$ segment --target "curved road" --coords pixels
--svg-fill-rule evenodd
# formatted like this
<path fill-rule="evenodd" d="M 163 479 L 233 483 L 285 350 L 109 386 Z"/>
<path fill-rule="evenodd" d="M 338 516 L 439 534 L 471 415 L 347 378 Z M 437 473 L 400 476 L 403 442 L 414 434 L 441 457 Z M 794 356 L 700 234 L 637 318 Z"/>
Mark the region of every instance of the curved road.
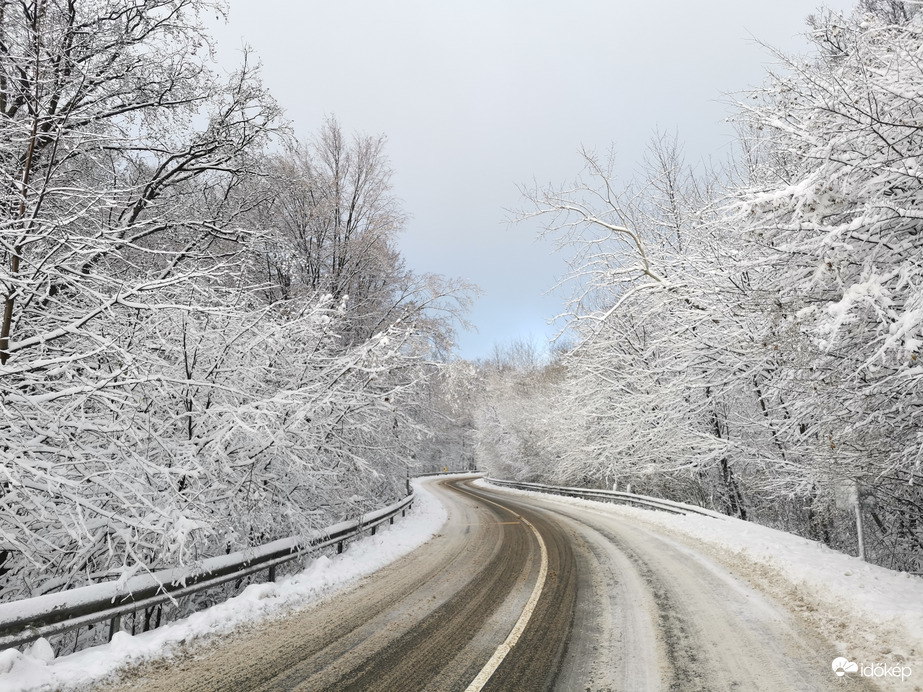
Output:
<path fill-rule="evenodd" d="M 836 678 L 828 666 L 836 651 L 800 625 L 787 611 L 689 546 L 604 511 L 564 504 L 547 497 L 528 497 L 470 486 L 470 480 L 432 480 L 427 485 L 445 504 L 450 516 L 441 533 L 412 553 L 340 593 L 290 617 L 236 635 L 190 659 L 148 666 L 118 688 L 169 692 L 329 690 L 535 691 L 544 689 L 643 692 L 649 690 L 790 690 L 863 689 L 861 680 Z"/>

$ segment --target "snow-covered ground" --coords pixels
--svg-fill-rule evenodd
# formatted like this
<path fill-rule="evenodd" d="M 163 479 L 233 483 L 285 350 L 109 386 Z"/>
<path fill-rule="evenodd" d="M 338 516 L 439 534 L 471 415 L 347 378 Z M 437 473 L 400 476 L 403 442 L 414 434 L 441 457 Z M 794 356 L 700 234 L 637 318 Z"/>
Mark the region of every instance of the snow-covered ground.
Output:
<path fill-rule="evenodd" d="M 833 550 L 820 543 L 767 527 L 725 516 L 677 515 L 620 505 L 513 489 L 478 480 L 475 485 L 567 504 L 588 507 L 652 527 L 707 554 L 758 589 L 775 598 L 804 619 L 834 645 L 845 658 L 872 673 L 888 689 L 922 689 L 923 671 L 923 578 L 882 568 Z M 897 668 L 911 671 L 911 677 L 894 687 L 887 683 L 896 682 Z"/>
<path fill-rule="evenodd" d="M 125 632 L 118 633 L 110 643 L 54 659 L 50 645 L 42 638 L 23 653 L 13 650 L 0 651 L 0 690 L 7 692 L 62 690 L 75 689 L 106 678 L 121 667 L 163 657 L 169 657 L 188 648 L 191 642 L 230 632 L 236 628 L 271 618 L 284 616 L 313 602 L 408 553 L 431 538 L 446 521 L 445 508 L 425 487 L 421 480 L 414 479 L 416 499 L 406 518 L 397 520 L 393 526 L 383 525 L 378 534 L 353 541 L 342 555 L 316 557 L 303 572 L 280 579 L 277 583 L 254 584 L 232 599 L 155 630 L 133 636 Z"/>
<path fill-rule="evenodd" d="M 584 506 L 641 523 L 697 547 L 799 615 L 835 645 L 843 657 L 861 666 L 878 666 L 878 671 L 900 667 L 912 670 L 911 685 L 923 675 L 923 578 L 883 569 L 791 534 L 727 517 L 676 515 L 625 506 L 540 494 L 543 500 Z M 15 692 L 75 689 L 105 678 L 121 667 L 186 652 L 189 646 L 240 627 L 283 616 L 332 594 L 336 590 L 406 554 L 429 539 L 443 524 L 447 516 L 441 503 L 418 480 L 414 482 L 417 498 L 408 517 L 374 536 L 355 541 L 343 555 L 317 557 L 305 570 L 274 583 L 255 584 L 233 599 L 156 630 L 134 636 L 121 632 L 108 644 L 53 659 L 49 645 L 41 639 L 25 653 L 12 650 L 0 652 L 0 691 Z M 535 493 L 501 488 L 508 492 L 527 495 Z"/>

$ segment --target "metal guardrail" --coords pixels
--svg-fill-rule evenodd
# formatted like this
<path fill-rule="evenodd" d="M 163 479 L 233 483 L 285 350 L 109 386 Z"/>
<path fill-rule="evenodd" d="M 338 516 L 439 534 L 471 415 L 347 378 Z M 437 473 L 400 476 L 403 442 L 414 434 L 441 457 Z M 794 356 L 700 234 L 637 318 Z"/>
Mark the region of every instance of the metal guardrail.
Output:
<path fill-rule="evenodd" d="M 472 469 L 467 469 L 465 470 L 447 470 L 426 472 L 418 474 L 414 477 L 418 478 L 447 475 L 481 474 L 486 475 L 482 472 Z"/>
<path fill-rule="evenodd" d="M 387 521 L 392 524 L 398 512 L 403 516 L 412 505 L 414 497 L 413 493 L 385 508 L 365 514 L 358 519 L 339 523 L 306 536 L 285 538 L 257 547 L 204 560 L 193 567 L 182 567 L 156 571 L 122 580 L 91 585 L 52 594 L 0 604 L 0 650 L 32 642 L 39 638 L 62 633 L 82 627 L 110 620 L 109 639 L 120 629 L 120 616 L 160 604 L 265 570 L 270 581 L 275 581 L 276 567 L 312 551 L 335 545 L 340 553 L 346 541 L 368 530 L 374 536 L 377 526 Z"/>
<path fill-rule="evenodd" d="M 559 486 L 553 486 L 535 483 L 509 481 L 487 477 L 487 481 L 494 484 L 520 489 L 609 502 L 616 502 L 664 511 L 676 514 L 695 514 L 714 518 L 723 519 L 725 515 L 692 505 L 652 497 L 617 491 L 607 490 L 599 490 Z"/>

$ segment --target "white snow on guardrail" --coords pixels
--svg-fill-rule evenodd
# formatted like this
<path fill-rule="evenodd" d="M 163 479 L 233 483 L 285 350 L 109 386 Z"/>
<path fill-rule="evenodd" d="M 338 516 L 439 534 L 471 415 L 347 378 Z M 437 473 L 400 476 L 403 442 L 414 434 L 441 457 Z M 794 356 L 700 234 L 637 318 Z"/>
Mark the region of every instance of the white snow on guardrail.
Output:
<path fill-rule="evenodd" d="M 289 614 L 374 571 L 407 554 L 430 539 L 441 528 L 447 517 L 444 507 L 418 480 L 412 480 L 416 495 L 406 520 L 380 526 L 376 535 L 363 537 L 350 543 L 347 551 L 339 555 L 315 557 L 305 570 L 277 581 L 250 585 L 239 595 L 205 610 L 150 631 L 133 636 L 125 632 L 117 632 L 110 643 L 55 659 L 46 640 L 40 639 L 22 654 L 13 648 L 0 652 L 0 689 L 4 692 L 23 692 L 39 690 L 75 690 L 113 674 L 120 667 L 173 656 L 194 640 L 227 633 L 243 625 Z"/>

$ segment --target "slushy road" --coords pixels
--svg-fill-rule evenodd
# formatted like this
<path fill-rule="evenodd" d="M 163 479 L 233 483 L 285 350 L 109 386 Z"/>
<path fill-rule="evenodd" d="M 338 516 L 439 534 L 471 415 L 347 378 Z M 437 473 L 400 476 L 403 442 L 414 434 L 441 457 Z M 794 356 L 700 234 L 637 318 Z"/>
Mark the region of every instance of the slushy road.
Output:
<path fill-rule="evenodd" d="M 802 626 L 792 614 L 689 545 L 600 508 L 574 506 L 546 496 L 526 496 L 472 486 L 470 480 L 433 479 L 425 483 L 447 507 L 449 518 L 437 536 L 412 553 L 330 597 L 287 618 L 275 620 L 237 634 L 191 658 L 149 665 L 121 683 L 119 690 L 221 692 L 314 690 L 449 691 L 626 690 L 698 690 L 702 691 L 867 689 L 862 680 L 837 678 L 828 668 L 836 650 Z"/>

